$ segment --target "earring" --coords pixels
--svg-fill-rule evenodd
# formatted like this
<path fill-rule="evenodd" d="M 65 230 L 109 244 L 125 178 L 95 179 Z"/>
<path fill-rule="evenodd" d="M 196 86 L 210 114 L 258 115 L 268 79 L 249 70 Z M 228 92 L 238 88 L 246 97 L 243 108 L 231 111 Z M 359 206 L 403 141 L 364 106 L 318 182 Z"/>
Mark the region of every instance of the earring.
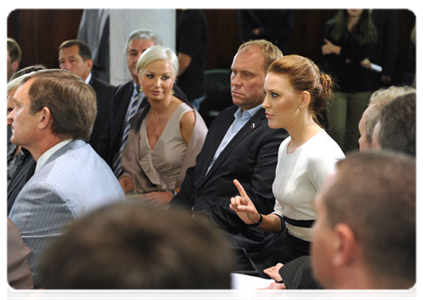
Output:
<path fill-rule="evenodd" d="M 175 91 L 171 90 L 170 95 L 174 95 L 174 92 Z"/>
<path fill-rule="evenodd" d="M 143 89 L 141 85 L 139 88 L 139 92 L 143 92 Z"/>

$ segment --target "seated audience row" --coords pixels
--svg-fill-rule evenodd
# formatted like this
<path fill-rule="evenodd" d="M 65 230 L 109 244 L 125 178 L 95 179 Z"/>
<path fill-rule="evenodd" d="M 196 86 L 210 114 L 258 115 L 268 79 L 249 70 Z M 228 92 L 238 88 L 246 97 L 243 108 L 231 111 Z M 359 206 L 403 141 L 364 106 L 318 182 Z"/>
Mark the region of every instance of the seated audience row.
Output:
<path fill-rule="evenodd" d="M 28 150 L 34 161 L 35 172 L 18 194 L 9 215 L 30 251 L 28 258 L 35 288 L 102 288 L 115 279 L 115 288 L 227 288 L 233 260 L 228 247 L 243 247 L 264 273 L 278 281 L 287 266 L 310 254 L 316 279 L 323 287 L 349 287 L 331 285 L 321 264 L 335 257 L 351 262 L 350 252 L 359 247 L 370 248 L 369 243 L 348 238 L 359 232 L 345 209 L 345 215 L 335 204 L 336 219 L 325 200 L 340 190 L 347 190 L 344 182 L 356 180 L 358 185 L 365 185 L 357 175 L 367 165 L 375 180 L 367 198 L 377 197 L 381 186 L 397 179 L 387 174 L 374 175 L 378 170 L 371 165 L 387 161 L 386 168 L 415 167 L 414 159 L 381 151 L 349 155 L 346 159 L 341 149 L 319 124 L 318 116 L 331 94 L 332 80 L 309 59 L 296 55 L 283 56 L 277 47 L 265 40 L 249 41 L 240 46 L 231 66 L 231 89 L 234 106 L 223 111 L 211 125 L 208 131 L 201 117 L 174 85 L 178 69 L 177 55 L 162 45 L 154 32 L 139 30 L 131 34 L 126 45 L 128 67 L 133 77 L 132 81 L 116 88 L 110 101 L 96 101 L 96 91 L 90 87 L 90 58 L 83 53 L 85 46 L 77 41 L 64 42 L 60 51 L 61 68 L 71 70 L 44 70 L 22 76 L 16 84 L 8 118 L 12 130 L 10 142 Z M 366 140 L 360 139 L 360 147 L 373 146 L 415 154 L 415 92 L 404 88 L 405 96 L 393 100 L 382 109 L 372 99 L 359 124 L 360 133 L 366 133 Z M 112 260 L 118 250 L 125 257 L 131 251 L 121 245 L 127 241 L 151 245 L 138 248 L 144 255 L 131 255 L 131 261 Z M 214 248 L 219 255 L 209 257 L 207 270 L 195 270 L 196 259 L 205 259 L 204 250 Z M 107 265 L 111 271 L 103 277 L 90 281 L 88 263 L 92 263 L 92 269 Z M 81 251 L 74 264 L 70 258 L 74 253 L 65 254 L 62 246 L 71 240 Z M 360 274 L 359 260 L 350 273 L 342 271 L 343 263 L 331 266 L 334 273 L 339 271 L 339 277 Z M 145 200 L 171 204 L 170 210 L 152 209 L 140 205 Z M 372 281 L 373 273 L 368 273 L 368 287 L 389 287 L 390 280 Z M 411 200 L 414 176 L 402 177 L 410 186 L 405 197 L 412 213 Z M 97 153 L 88 144 L 97 123 L 99 139 Z M 389 210 L 375 200 L 375 206 L 360 217 L 367 218 L 378 209 L 390 215 Z M 94 260 L 103 242 L 117 245 L 99 256 L 107 261 Z M 124 192 L 137 194 L 132 199 L 98 210 L 102 206 L 125 199 Z M 170 264 L 166 264 L 169 255 L 159 249 L 179 248 Z M 327 235 L 339 240 L 342 249 L 326 244 Z M 133 276 L 117 276 L 119 267 L 132 269 Z M 177 243 L 185 238 L 170 239 L 184 234 L 193 240 L 185 246 Z M 98 116 L 97 110 L 106 105 L 107 118 Z M 394 287 L 411 286 L 409 276 Z M 145 278 L 157 272 L 157 286 Z M 62 267 L 66 261 L 71 268 L 53 268 L 50 259 Z M 219 231 L 200 221 L 206 216 Z M 144 219 L 139 228 L 132 228 L 137 217 Z M 45 260 L 41 279 L 39 260 L 44 254 Z M 57 272 L 65 272 L 69 279 L 61 282 Z M 344 204 L 359 196 L 352 190 Z M 74 69 L 71 62 L 77 56 L 80 65 Z M 67 273 L 78 262 L 82 268 Z M 179 276 L 181 280 L 170 284 L 165 282 Z M 202 241 L 204 234 L 209 231 L 210 240 Z M 189 212 L 179 214 L 179 207 L 185 207 Z M 61 236 L 65 226 L 72 223 L 65 234 Z M 358 280 L 356 288 L 367 288 Z M 412 217 L 406 230 L 412 230 Z M 156 236 L 147 235 L 157 229 Z M 44 253 L 53 240 L 52 247 Z"/>

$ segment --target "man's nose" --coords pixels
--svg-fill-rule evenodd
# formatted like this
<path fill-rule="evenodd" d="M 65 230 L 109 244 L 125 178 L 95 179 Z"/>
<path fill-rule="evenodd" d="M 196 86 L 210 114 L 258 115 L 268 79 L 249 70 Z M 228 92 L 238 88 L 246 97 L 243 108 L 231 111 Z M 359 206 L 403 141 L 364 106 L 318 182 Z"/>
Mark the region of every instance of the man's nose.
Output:
<path fill-rule="evenodd" d="M 7 125 L 11 125 L 13 122 L 14 117 L 16 108 L 15 108 L 8 114 L 7 119 Z"/>
<path fill-rule="evenodd" d="M 234 73 L 231 78 L 231 84 L 234 85 L 240 85 L 240 81 L 239 76 L 238 74 L 235 75 Z"/>

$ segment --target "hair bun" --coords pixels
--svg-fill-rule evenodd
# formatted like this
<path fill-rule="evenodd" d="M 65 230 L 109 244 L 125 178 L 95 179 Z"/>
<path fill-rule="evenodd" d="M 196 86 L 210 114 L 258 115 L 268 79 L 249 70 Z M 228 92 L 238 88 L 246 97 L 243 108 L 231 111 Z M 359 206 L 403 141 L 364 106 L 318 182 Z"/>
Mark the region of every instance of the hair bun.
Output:
<path fill-rule="evenodd" d="M 333 83 L 331 77 L 327 74 L 321 73 L 320 76 L 320 80 L 322 88 L 321 89 L 321 96 L 322 100 L 325 100 L 330 97 Z"/>

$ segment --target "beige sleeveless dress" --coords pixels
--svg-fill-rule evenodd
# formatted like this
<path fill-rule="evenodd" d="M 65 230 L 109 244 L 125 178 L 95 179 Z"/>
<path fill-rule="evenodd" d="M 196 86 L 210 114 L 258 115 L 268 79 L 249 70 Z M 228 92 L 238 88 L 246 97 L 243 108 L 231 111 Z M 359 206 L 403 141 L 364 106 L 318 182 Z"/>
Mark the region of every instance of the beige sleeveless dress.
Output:
<path fill-rule="evenodd" d="M 139 193 L 158 191 L 167 191 L 175 189 L 179 186 L 186 171 L 186 167 L 182 168 L 183 164 L 194 165 L 196 157 L 200 151 L 206 135 L 207 129 L 200 115 L 196 112 L 196 122 L 195 127 L 190 139 L 190 144 L 195 144 L 195 149 L 189 149 L 189 145 L 185 143 L 181 135 L 180 124 L 181 119 L 186 112 L 194 110 L 189 105 L 182 103 L 177 108 L 169 120 L 159 139 L 152 150 L 150 147 L 147 136 L 146 117 L 142 122 L 139 131 L 131 130 L 127 146 L 124 151 L 122 158 L 122 167 L 124 172 L 122 176 L 128 176 L 132 178 L 135 187 L 134 192 Z M 182 177 L 180 171 L 184 172 Z"/>

